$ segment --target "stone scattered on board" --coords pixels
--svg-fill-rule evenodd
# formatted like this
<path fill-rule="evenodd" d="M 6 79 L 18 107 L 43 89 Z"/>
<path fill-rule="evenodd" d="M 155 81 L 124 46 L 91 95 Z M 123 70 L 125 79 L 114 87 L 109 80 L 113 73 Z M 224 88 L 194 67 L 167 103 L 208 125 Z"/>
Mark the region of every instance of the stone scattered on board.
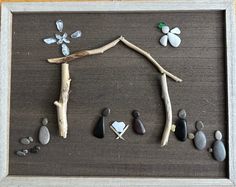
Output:
<path fill-rule="evenodd" d="M 21 138 L 20 141 L 21 144 L 26 145 L 30 144 L 31 142 L 28 138 L 24 137 L 25 138 Z"/>
<path fill-rule="evenodd" d="M 34 140 L 31 136 L 27 138 L 29 139 L 28 140 L 31 142 L 35 141 Z"/>
<path fill-rule="evenodd" d="M 40 146 L 37 145 L 32 148 L 28 150 L 30 151 L 28 152 L 33 153 L 38 153 L 40 150 L 41 149 Z"/>
<path fill-rule="evenodd" d="M 16 151 L 16 155 L 22 157 L 26 156 L 26 153 L 20 150 L 18 151 Z"/>
<path fill-rule="evenodd" d="M 195 136 L 193 133 L 188 133 L 188 139 L 193 140 Z"/>
<path fill-rule="evenodd" d="M 133 124 L 133 128 L 136 133 L 142 135 L 144 135 L 146 131 L 143 123 L 140 119 L 140 113 L 136 110 L 135 109 L 132 113 L 133 117 L 134 117 Z"/>

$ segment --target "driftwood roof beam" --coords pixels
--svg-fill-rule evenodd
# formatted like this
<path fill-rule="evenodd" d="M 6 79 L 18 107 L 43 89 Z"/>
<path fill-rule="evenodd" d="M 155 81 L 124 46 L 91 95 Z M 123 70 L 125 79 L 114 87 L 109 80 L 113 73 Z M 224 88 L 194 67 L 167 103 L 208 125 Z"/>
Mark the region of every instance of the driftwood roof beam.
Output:
<path fill-rule="evenodd" d="M 128 41 L 122 36 L 119 37 L 119 38 L 99 48 L 87 50 L 84 50 L 76 52 L 70 55 L 65 57 L 55 58 L 48 59 L 49 64 L 50 63 L 54 63 L 58 64 L 63 63 L 67 63 L 79 58 L 81 58 L 87 56 L 104 53 L 106 50 L 110 49 L 115 46 L 115 45 L 121 41 L 123 43 L 128 47 L 143 55 L 145 57 L 163 74 L 164 73 L 169 77 L 178 82 L 182 82 L 182 79 L 181 79 L 164 69 L 150 54 L 133 44 Z"/>

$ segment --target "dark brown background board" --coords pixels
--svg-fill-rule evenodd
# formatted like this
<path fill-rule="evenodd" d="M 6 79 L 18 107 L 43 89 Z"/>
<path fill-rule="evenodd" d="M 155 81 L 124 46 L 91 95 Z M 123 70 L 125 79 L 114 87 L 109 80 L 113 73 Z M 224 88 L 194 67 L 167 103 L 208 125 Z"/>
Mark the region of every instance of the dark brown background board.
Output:
<path fill-rule="evenodd" d="M 224 140 L 227 147 L 227 97 L 225 47 L 225 31 L 224 12 L 220 11 L 196 12 L 162 12 L 140 13 L 82 13 L 52 14 L 48 13 L 28 14 L 13 14 L 13 32 L 10 133 L 10 175 L 72 176 L 122 176 L 167 177 L 210 177 L 223 178 L 227 177 L 228 162 L 215 162 L 208 150 L 200 151 L 194 149 L 193 143 L 189 140 L 183 143 L 176 140 L 175 135 L 171 134 L 168 146 L 161 148 L 160 141 L 165 121 L 164 103 L 161 99 L 160 74 L 145 58 L 125 46 L 120 44 L 101 55 L 92 56 L 74 61 L 70 66 L 70 70 L 72 81 L 70 99 L 68 105 L 69 134 L 67 139 L 58 138 L 56 107 L 52 103 L 59 98 L 60 84 L 60 65 L 47 64 L 46 59 L 61 56 L 58 45 L 47 45 L 42 42 L 43 38 L 49 37 L 56 33 L 55 21 L 61 18 L 64 22 L 64 31 L 70 33 L 79 29 L 82 33 L 82 38 L 72 40 L 69 46 L 72 52 L 84 49 L 99 47 L 123 35 L 126 39 L 150 53 L 164 68 L 183 79 L 183 83 L 177 83 L 168 78 L 169 92 L 173 109 L 173 117 L 176 121 L 176 113 L 181 108 L 186 108 L 189 132 L 195 132 L 194 124 L 196 120 L 202 120 L 205 124 L 204 131 L 207 137 L 207 148 L 213 143 L 213 132 L 218 129 L 222 131 Z M 131 128 L 124 135 L 127 141 L 115 140 L 115 136 L 108 126 L 113 120 L 123 121 L 127 124 L 131 125 L 132 118 L 131 113 L 133 109 L 138 109 L 148 132 L 143 136 L 136 135 Z M 22 158 L 17 156 L 13 153 L 19 149 L 30 147 L 37 144 L 37 131 L 40 126 L 40 119 L 48 116 L 51 135 L 50 145 L 42 146 L 40 153 Z M 179 26 L 181 30 L 182 45 L 178 48 L 162 47 L 159 43 L 159 39 L 163 34 L 155 27 L 159 21 L 164 21 L 172 27 Z M 111 113 L 106 124 L 106 134 L 104 139 L 97 139 L 92 135 L 92 131 L 103 107 L 111 107 Z M 19 138 L 33 135 L 36 142 L 28 146 L 24 146 L 19 143 Z"/>

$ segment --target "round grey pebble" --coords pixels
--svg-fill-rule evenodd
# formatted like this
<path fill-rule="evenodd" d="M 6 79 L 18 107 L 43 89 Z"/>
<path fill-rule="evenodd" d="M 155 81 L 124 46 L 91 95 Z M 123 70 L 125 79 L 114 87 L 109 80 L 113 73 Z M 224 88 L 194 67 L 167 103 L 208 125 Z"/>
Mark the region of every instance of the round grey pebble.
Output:
<path fill-rule="evenodd" d="M 203 150 L 206 146 L 206 141 L 207 143 L 206 138 L 206 137 L 204 133 L 202 132 L 204 131 L 197 131 L 197 133 L 195 135 L 194 141 L 195 147 L 199 150 Z"/>
<path fill-rule="evenodd" d="M 180 109 L 178 113 L 178 117 L 182 119 L 186 119 L 186 115 L 187 115 L 185 110 L 184 109 Z"/>
<path fill-rule="evenodd" d="M 204 127 L 204 125 L 202 121 L 196 121 L 195 126 L 195 128 L 199 131 L 203 129 Z"/>
<path fill-rule="evenodd" d="M 42 123 L 43 125 L 47 125 L 48 123 L 48 119 L 47 118 L 43 118 Z"/>
<path fill-rule="evenodd" d="M 20 141 L 21 144 L 26 145 L 30 144 L 30 140 L 27 138 L 21 138 Z"/>
<path fill-rule="evenodd" d="M 192 140 L 193 138 L 194 140 L 195 135 L 192 133 L 188 133 L 188 139 Z"/>
<path fill-rule="evenodd" d="M 48 127 L 43 125 L 40 127 L 39 134 L 39 142 L 43 145 L 45 145 L 49 143 L 50 139 L 50 133 L 48 128 L 46 128 Z"/>
<path fill-rule="evenodd" d="M 27 154 L 22 151 L 16 151 L 16 155 L 22 157 L 27 156 L 25 155 Z"/>
<path fill-rule="evenodd" d="M 221 140 L 222 138 L 222 133 L 218 130 L 216 131 L 215 132 L 215 139 L 217 140 Z"/>
<path fill-rule="evenodd" d="M 32 142 L 33 142 L 33 138 L 32 137 L 28 137 L 29 141 Z"/>

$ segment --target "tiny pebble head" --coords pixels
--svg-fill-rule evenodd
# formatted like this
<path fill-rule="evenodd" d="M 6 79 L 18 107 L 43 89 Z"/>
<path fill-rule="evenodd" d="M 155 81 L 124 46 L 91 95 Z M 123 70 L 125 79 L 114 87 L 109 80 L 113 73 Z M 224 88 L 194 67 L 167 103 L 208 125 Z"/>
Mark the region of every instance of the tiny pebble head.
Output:
<path fill-rule="evenodd" d="M 140 115 L 139 111 L 135 110 L 132 112 L 132 114 L 134 118 L 138 118 Z"/>
<path fill-rule="evenodd" d="M 167 26 L 163 26 L 162 28 L 162 32 L 165 34 L 167 34 L 170 30 L 171 29 Z"/>
<path fill-rule="evenodd" d="M 221 140 L 222 138 L 222 133 L 218 130 L 216 131 L 215 132 L 215 139 L 217 140 Z"/>
<path fill-rule="evenodd" d="M 187 114 L 186 113 L 185 109 L 180 109 L 178 112 L 178 117 L 182 119 L 186 119 Z"/>
<path fill-rule="evenodd" d="M 102 112 L 102 116 L 106 116 L 105 117 L 109 115 L 110 115 L 111 110 L 109 109 L 111 108 L 105 108 Z"/>
<path fill-rule="evenodd" d="M 48 123 L 48 119 L 47 118 L 43 118 L 42 123 L 43 125 L 47 125 Z"/>
<path fill-rule="evenodd" d="M 199 131 L 203 129 L 204 127 L 204 125 L 202 121 L 196 121 L 195 126 L 195 128 Z"/>

